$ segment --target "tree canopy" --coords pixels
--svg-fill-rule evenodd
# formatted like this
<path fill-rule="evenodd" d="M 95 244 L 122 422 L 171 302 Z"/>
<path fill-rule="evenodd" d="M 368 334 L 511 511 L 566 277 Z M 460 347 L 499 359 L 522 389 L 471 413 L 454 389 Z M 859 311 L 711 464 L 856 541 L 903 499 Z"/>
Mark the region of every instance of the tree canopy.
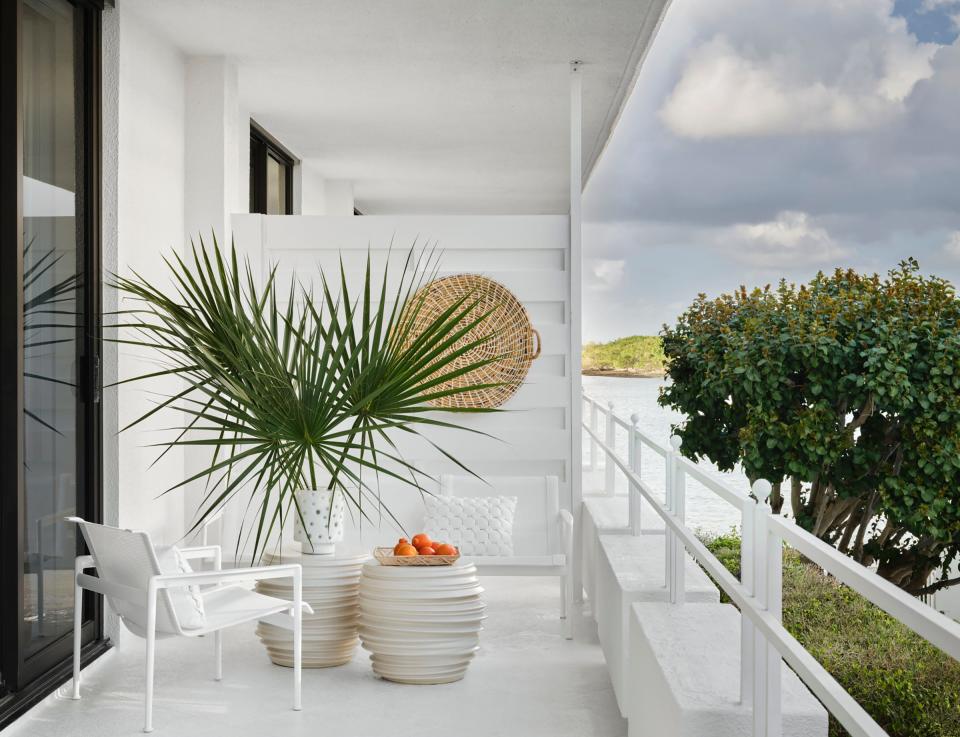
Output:
<path fill-rule="evenodd" d="M 807 286 L 781 282 L 778 287 L 737 291 L 712 300 L 701 294 L 674 326 L 662 331 L 670 381 L 659 401 L 688 416 L 677 428 L 686 457 L 706 457 L 727 471 L 739 462 L 750 479 L 764 478 L 774 483 L 773 501 L 777 510 L 788 493 L 797 523 L 866 565 L 878 564 L 878 573 L 916 595 L 960 582 L 945 575 L 931 586 L 930 575 L 940 567 L 945 573 L 960 551 L 960 300 L 949 281 L 921 275 L 917 262 L 907 260 L 885 278 L 845 270 L 817 275 Z"/>

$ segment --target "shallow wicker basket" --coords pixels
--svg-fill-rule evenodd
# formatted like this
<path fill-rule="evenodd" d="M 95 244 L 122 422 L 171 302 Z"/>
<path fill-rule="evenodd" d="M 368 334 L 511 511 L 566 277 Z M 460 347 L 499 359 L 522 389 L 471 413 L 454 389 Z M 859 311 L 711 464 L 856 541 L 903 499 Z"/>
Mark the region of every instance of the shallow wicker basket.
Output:
<path fill-rule="evenodd" d="M 434 280 L 423 287 L 410 299 L 408 311 L 414 310 L 411 335 L 415 336 L 455 303 L 466 298 L 466 304 L 478 302 L 466 320 L 490 313 L 483 321 L 475 326 L 446 352 L 451 352 L 484 336 L 491 336 L 489 340 L 458 357 L 449 369 L 454 370 L 487 358 L 501 358 L 431 389 L 435 391 L 481 384 L 494 385 L 480 389 L 451 394 L 432 400 L 431 404 L 438 407 L 489 408 L 500 406 L 514 394 L 525 379 L 531 363 L 540 355 L 540 334 L 532 327 L 528 313 L 514 295 L 502 285 L 488 278 L 473 274 L 462 274 Z"/>
<path fill-rule="evenodd" d="M 374 556 L 381 565 L 388 566 L 448 566 L 453 564 L 460 557 L 459 553 L 454 555 L 428 555 L 406 556 L 395 556 L 391 547 L 377 547 L 374 551 Z"/>

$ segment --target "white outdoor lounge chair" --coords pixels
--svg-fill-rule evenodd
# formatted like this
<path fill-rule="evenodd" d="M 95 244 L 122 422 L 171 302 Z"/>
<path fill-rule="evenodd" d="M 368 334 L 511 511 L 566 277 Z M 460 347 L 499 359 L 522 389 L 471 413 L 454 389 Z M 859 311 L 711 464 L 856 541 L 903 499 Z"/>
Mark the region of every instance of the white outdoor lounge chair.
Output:
<path fill-rule="evenodd" d="M 570 569 L 572 558 L 574 520 L 570 512 L 559 505 L 559 485 L 557 476 L 489 477 L 483 480 L 468 476 L 445 474 L 441 476 L 440 496 L 479 497 L 503 495 L 518 498 L 513 532 L 514 556 L 466 556 L 475 564 L 480 575 L 509 576 L 555 576 L 560 578 L 560 600 L 563 637 L 572 640 L 572 626 L 569 609 L 572 596 Z"/>
<path fill-rule="evenodd" d="M 148 533 L 121 529 L 88 522 L 76 517 L 66 517 L 79 525 L 91 555 L 77 557 L 75 564 L 76 579 L 75 592 L 73 685 L 72 699 L 80 699 L 80 659 L 83 588 L 104 595 L 127 629 L 146 640 L 145 720 L 144 732 L 152 732 L 152 710 L 155 639 L 179 636 L 194 637 L 214 633 L 215 680 L 222 678 L 222 654 L 221 629 L 256 620 L 293 630 L 294 652 L 294 710 L 301 710 L 302 613 L 313 611 L 302 599 L 301 565 L 295 564 L 221 570 L 220 546 L 212 545 L 179 549 L 184 559 L 213 560 L 214 570 L 182 573 L 164 574 Z M 185 629 L 179 621 L 169 589 L 209 585 L 214 587 L 200 590 L 204 611 L 203 626 Z M 224 584 L 233 582 L 293 577 L 294 601 L 289 601 L 256 593 L 242 586 Z M 83 571 L 96 568 L 97 578 Z"/>

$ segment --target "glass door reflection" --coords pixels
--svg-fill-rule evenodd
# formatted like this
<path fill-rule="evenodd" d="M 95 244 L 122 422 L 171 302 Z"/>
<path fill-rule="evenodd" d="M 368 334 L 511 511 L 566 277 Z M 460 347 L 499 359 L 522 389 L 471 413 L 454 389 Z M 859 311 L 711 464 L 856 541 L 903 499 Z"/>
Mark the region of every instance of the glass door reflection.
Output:
<path fill-rule="evenodd" d="M 23 280 L 24 308 L 23 329 L 24 549 L 23 565 L 22 658 L 27 659 L 72 630 L 73 596 L 72 574 L 77 545 L 75 526 L 64 522 L 64 516 L 76 514 L 82 483 L 83 406 L 77 388 L 84 343 L 83 258 L 77 194 L 81 177 L 81 131 L 78 124 L 79 93 L 75 8 L 68 0 L 24 0 L 22 34 L 23 114 Z"/>

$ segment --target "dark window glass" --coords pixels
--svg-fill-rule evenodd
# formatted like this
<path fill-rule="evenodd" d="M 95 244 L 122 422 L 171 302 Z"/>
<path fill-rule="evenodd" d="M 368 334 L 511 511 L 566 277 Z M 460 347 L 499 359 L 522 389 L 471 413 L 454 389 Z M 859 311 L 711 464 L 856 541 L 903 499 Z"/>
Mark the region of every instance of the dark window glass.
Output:
<path fill-rule="evenodd" d="M 252 125 L 250 139 L 250 212 L 265 214 L 293 214 L 292 188 L 294 159 L 280 144 L 258 127 Z"/>

